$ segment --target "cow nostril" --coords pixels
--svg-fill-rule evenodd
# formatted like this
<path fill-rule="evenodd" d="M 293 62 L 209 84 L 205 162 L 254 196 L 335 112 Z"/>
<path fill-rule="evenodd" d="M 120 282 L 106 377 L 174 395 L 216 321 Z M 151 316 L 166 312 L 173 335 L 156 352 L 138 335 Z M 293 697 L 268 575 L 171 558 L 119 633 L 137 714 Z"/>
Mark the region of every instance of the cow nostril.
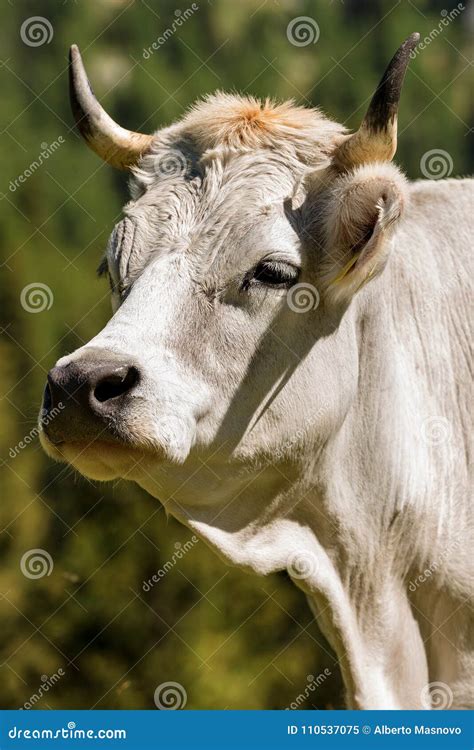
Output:
<path fill-rule="evenodd" d="M 101 403 L 113 399 L 126 393 L 132 389 L 137 383 L 139 378 L 138 369 L 132 366 L 128 367 L 119 368 L 113 372 L 103 377 L 97 384 L 94 389 L 94 398 Z"/>

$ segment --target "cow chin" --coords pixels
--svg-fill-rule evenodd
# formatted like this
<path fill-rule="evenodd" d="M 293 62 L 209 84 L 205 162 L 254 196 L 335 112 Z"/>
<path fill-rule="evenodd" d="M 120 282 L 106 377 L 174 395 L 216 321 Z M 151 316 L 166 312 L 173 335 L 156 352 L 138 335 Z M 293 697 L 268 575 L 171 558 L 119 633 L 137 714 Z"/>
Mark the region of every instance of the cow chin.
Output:
<path fill-rule="evenodd" d="M 66 442 L 56 445 L 50 441 L 45 434 L 40 432 L 40 441 L 43 448 L 50 457 L 59 462 L 69 464 L 87 478 L 99 481 L 109 481 L 120 478 L 134 478 L 145 455 L 144 451 L 128 446 L 103 441 L 85 442 Z"/>
<path fill-rule="evenodd" d="M 157 464 L 183 464 L 189 454 L 194 436 L 194 430 L 177 430 L 176 420 L 167 419 L 147 435 L 137 435 L 135 430 L 130 434 L 128 439 L 117 441 L 96 439 L 91 440 L 72 439 L 56 444 L 51 441 L 40 427 L 40 442 L 46 453 L 56 461 L 69 464 L 87 478 L 98 481 L 109 481 L 121 478 L 137 481 L 151 466 L 156 467 Z"/>

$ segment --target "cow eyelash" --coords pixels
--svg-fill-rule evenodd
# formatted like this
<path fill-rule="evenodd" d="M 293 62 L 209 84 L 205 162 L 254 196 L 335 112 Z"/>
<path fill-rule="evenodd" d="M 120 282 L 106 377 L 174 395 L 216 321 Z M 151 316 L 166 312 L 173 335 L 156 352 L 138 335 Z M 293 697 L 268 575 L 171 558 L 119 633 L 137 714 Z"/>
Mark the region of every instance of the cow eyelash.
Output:
<path fill-rule="evenodd" d="M 108 265 L 107 258 L 103 257 L 100 262 L 99 266 L 97 268 L 96 273 L 99 278 L 108 275 Z"/>
<path fill-rule="evenodd" d="M 272 260 L 263 260 L 253 269 L 247 275 L 242 286 L 243 289 L 248 289 L 251 284 L 259 284 L 274 288 L 288 288 L 297 282 L 300 272 L 299 268 L 287 262 Z"/>
<path fill-rule="evenodd" d="M 119 284 L 118 289 L 113 281 L 111 274 L 109 270 L 107 259 L 103 258 L 98 268 L 96 273 L 99 278 L 106 277 L 108 281 L 111 293 L 113 294 L 118 292 L 121 297 L 125 289 L 122 288 L 122 284 Z"/>

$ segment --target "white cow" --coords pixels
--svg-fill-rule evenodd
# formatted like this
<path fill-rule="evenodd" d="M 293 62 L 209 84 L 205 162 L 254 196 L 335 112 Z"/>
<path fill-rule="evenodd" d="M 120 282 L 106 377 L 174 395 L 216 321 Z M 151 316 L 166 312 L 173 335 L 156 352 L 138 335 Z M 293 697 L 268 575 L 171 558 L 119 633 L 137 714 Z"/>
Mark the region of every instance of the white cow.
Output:
<path fill-rule="evenodd" d="M 468 466 L 471 362 L 468 349 L 470 220 L 473 208 L 472 182 L 459 179 L 410 183 L 391 162 L 396 146 L 397 106 L 406 65 L 418 38 L 413 34 L 399 49 L 383 77 L 359 131 L 352 135 L 316 110 L 220 93 L 195 104 L 182 120 L 150 136 L 123 130 L 104 112 L 91 91 L 77 47 L 71 49 L 71 97 L 77 125 L 90 146 L 113 166 L 132 169 L 131 199 L 111 237 L 103 267 L 110 279 L 115 314 L 102 331 L 86 345 L 60 360 L 50 373 L 42 413 L 42 443 L 48 454 L 98 481 L 123 477 L 138 483 L 231 563 L 261 575 L 284 569 L 306 593 L 315 615 L 337 656 L 345 684 L 348 707 L 364 709 L 416 709 L 431 705 L 459 707 L 471 706 L 472 642 L 469 631 L 468 602 L 472 585 Z M 61 402 L 54 420 L 46 417 Z"/>

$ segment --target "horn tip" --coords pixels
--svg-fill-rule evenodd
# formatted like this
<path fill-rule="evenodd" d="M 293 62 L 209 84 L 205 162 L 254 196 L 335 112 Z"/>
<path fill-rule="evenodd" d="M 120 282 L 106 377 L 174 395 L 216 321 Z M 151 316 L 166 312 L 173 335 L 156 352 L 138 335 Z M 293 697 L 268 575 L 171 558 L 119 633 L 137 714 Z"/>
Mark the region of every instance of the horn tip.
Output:
<path fill-rule="evenodd" d="M 80 57 L 80 53 L 79 48 L 77 44 L 72 44 L 69 49 L 69 62 L 72 63 L 78 57 Z"/>
<path fill-rule="evenodd" d="M 420 39 L 420 33 L 418 32 L 413 32 L 406 40 L 403 46 L 407 47 L 411 50 L 417 45 Z"/>

